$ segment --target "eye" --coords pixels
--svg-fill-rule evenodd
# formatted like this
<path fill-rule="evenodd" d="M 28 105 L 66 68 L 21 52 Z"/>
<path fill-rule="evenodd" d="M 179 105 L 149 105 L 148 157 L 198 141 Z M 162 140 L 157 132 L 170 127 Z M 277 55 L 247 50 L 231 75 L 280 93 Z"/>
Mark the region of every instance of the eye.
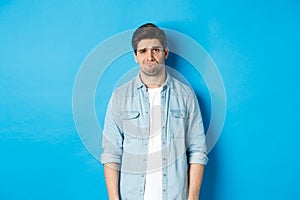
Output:
<path fill-rule="evenodd" d="M 137 53 L 142 54 L 146 52 L 146 49 L 141 49 L 137 51 L 139 52 Z"/>
<path fill-rule="evenodd" d="M 153 48 L 153 52 L 158 53 L 162 50 L 159 48 Z"/>

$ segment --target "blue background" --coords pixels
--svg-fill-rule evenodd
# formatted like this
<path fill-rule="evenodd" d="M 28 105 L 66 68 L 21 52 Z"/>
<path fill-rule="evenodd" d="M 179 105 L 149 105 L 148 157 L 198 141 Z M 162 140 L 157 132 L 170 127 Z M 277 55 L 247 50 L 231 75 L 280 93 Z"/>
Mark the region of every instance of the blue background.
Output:
<path fill-rule="evenodd" d="M 126 30 L 135 28 L 145 22 L 152 21 L 160 26 L 179 31 L 193 38 L 205 48 L 218 67 L 224 81 L 227 97 L 227 114 L 223 131 L 215 147 L 209 154 L 210 161 L 206 169 L 200 199 L 207 200 L 300 199 L 299 180 L 300 180 L 299 109 L 300 96 L 299 87 L 300 1 L 294 0 L 252 1 L 239 0 L 222 1 L 160 1 L 156 0 L 150 1 L 49 1 L 1 0 L 0 5 L 0 153 L 1 157 L 0 170 L 0 199 L 107 199 L 102 165 L 88 153 L 77 134 L 72 115 L 72 91 L 77 72 L 82 62 L 93 48 L 111 36 Z M 130 57 L 122 57 L 118 62 L 133 66 L 135 61 Z M 105 113 L 106 104 L 96 105 L 102 122 L 101 114 Z M 209 105 L 206 109 L 205 116 L 209 116 Z M 185 74 L 189 79 L 193 74 Z"/>

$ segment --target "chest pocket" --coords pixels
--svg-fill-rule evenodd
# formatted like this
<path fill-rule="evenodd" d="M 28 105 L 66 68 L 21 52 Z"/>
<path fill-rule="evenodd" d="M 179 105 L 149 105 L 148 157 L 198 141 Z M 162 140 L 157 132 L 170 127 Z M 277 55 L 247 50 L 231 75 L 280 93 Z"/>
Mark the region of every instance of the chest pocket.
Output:
<path fill-rule="evenodd" d="M 122 130 L 125 135 L 125 136 L 129 136 L 130 138 L 134 138 L 138 137 L 140 126 L 140 113 L 137 111 L 123 111 L 119 113 L 122 120 Z"/>
<path fill-rule="evenodd" d="M 141 131 L 141 127 L 140 123 L 141 119 L 140 112 L 136 111 L 121 111 L 120 113 L 120 117 L 122 120 L 122 132 L 124 133 L 123 148 L 127 153 L 132 153 L 136 154 L 140 152 L 141 152 L 142 144 L 142 140 L 140 135 L 142 130 Z"/>
<path fill-rule="evenodd" d="M 188 121 L 188 114 L 187 110 L 181 109 L 170 109 L 169 112 L 170 117 L 169 120 L 169 129 L 171 138 L 175 138 L 178 137 L 182 138 L 185 136 L 186 128 Z"/>

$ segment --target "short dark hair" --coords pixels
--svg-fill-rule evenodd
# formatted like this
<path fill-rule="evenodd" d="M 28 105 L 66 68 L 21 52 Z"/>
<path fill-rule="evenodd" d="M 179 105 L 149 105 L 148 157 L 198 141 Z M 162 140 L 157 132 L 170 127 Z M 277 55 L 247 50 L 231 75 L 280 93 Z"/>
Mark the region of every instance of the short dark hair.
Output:
<path fill-rule="evenodd" d="M 165 32 L 152 23 L 148 23 L 144 24 L 135 30 L 132 37 L 132 49 L 133 47 L 135 54 L 136 52 L 138 43 L 142 40 L 145 39 L 158 39 L 162 45 L 164 49 L 167 47 L 167 41 Z"/>

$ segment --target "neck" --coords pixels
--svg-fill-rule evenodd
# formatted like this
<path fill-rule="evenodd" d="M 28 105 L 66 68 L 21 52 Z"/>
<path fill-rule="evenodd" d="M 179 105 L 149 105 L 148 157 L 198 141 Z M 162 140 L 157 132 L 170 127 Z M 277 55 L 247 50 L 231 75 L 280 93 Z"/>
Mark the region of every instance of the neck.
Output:
<path fill-rule="evenodd" d="M 141 72 L 140 73 L 140 77 L 142 81 L 146 86 L 148 88 L 157 88 L 161 87 L 164 83 L 166 79 L 166 73 L 164 70 L 163 72 L 156 76 L 148 76 Z"/>

